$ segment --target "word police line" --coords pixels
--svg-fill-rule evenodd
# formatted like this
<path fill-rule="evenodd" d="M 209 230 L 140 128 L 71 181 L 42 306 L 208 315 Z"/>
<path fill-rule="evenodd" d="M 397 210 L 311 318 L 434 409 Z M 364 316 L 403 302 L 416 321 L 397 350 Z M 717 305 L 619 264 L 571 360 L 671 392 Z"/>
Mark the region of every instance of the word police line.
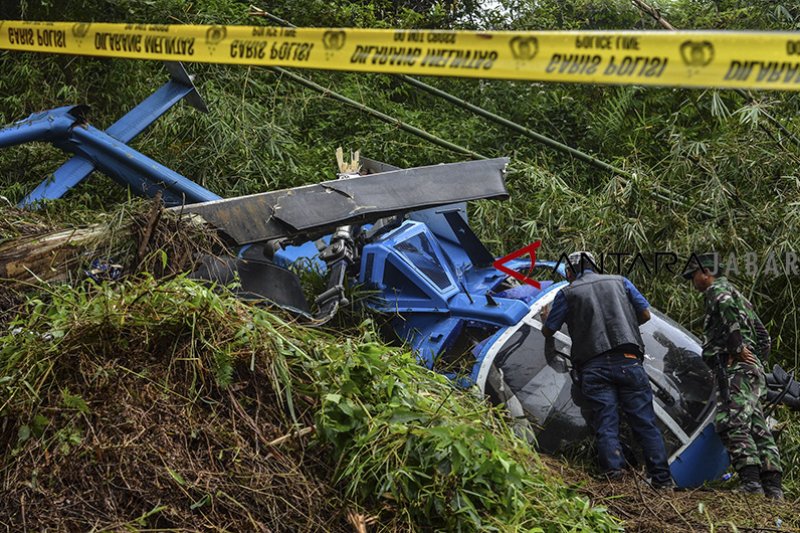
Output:
<path fill-rule="evenodd" d="M 500 32 L 249 27 L 244 26 L 160 25 L 89 23 L 0 21 L 0 49 L 108 57 L 290 67 L 333 70 L 544 81 L 674 86 L 800 90 L 800 35 L 795 33 L 761 32 Z"/>

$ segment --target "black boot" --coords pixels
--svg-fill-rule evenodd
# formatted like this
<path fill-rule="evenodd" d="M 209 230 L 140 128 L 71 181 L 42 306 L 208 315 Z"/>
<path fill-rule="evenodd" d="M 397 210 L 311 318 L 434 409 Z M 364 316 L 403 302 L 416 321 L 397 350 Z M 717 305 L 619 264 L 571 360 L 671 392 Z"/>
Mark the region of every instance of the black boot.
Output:
<path fill-rule="evenodd" d="M 738 490 L 743 493 L 764 495 L 764 490 L 762 486 L 759 474 L 760 474 L 760 468 L 755 465 L 748 465 L 739 470 L 740 486 Z"/>
<path fill-rule="evenodd" d="M 775 500 L 783 500 L 784 498 L 782 487 L 782 476 L 781 472 L 776 472 L 761 472 L 761 482 L 766 497 Z"/>

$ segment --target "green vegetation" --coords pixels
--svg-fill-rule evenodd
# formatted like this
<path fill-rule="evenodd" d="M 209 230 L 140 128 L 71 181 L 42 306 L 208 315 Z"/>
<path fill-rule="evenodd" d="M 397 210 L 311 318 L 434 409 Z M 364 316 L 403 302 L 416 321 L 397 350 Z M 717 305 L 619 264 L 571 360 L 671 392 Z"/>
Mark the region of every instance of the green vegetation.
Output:
<path fill-rule="evenodd" d="M 613 528 L 613 522 L 544 473 L 533 454 L 511 436 L 500 417 L 413 365 L 409 355 L 377 344 L 369 326 L 350 331 L 349 339 L 290 326 L 262 311 L 248 308 L 180 278 L 163 283 L 146 279 L 117 286 L 42 289 L 20 316 L 22 333 L 4 337 L 0 358 L 0 441 L 4 479 L 26 484 L 28 507 L 48 519 L 47 498 L 63 495 L 64 484 L 48 487 L 42 480 L 69 482 L 88 495 L 80 465 L 90 464 L 114 505 L 117 487 L 132 486 L 132 506 L 98 507 L 98 527 L 214 527 L 245 530 L 270 513 L 300 529 L 347 523 L 342 510 L 350 505 L 395 527 L 412 529 L 424 523 L 448 528 L 533 527 L 556 530 Z M 498 256 L 541 238 L 540 257 L 556 258 L 575 249 L 651 254 L 664 250 L 686 258 L 692 251 L 755 252 L 762 269 L 769 253 L 800 252 L 799 102 L 794 94 L 765 92 L 744 96 L 732 91 L 666 89 L 446 79 L 424 81 L 631 173 L 621 177 L 542 146 L 388 76 L 302 71 L 304 77 L 478 153 L 513 158 L 507 179 L 510 202 L 481 202 L 471 208 L 471 222 Z M 211 110 L 206 116 L 179 104 L 131 145 L 225 197 L 331 179 L 337 145 L 402 167 L 456 161 L 462 158 L 301 87 L 267 69 L 187 64 Z M 648 16 L 623 0 L 502 0 L 504 11 L 483 12 L 475 2 L 354 0 L 275 1 L 261 7 L 299 26 L 448 27 L 507 29 L 662 29 Z M 67 103 L 90 103 L 92 124 L 104 128 L 163 83 L 167 75 L 159 63 L 0 52 L 0 125 Z M 270 25 L 266 19 L 248 16 L 248 5 L 234 0 L 28 1 L 0 5 L 0 19 Z M 677 1 L 653 2 L 677 29 L 799 29 L 800 9 L 795 3 L 770 0 Z M 776 341 L 770 361 L 790 369 L 798 367 L 798 275 L 784 268 L 779 276 L 734 276 L 734 281 L 748 293 Z M 42 215 L 1 220 L 2 240 L 56 226 L 94 222 L 97 212 L 125 213 L 128 193 L 97 173 Z M 53 147 L 39 143 L 0 151 L 0 194 L 14 203 L 66 159 Z M 655 306 L 697 331 L 701 298 L 675 275 L 650 276 L 639 267 L 630 276 Z M 781 440 L 790 495 L 799 495 L 797 417 L 779 413 L 788 423 Z M 312 424 L 318 429 L 307 450 L 299 438 L 290 439 L 291 452 L 265 447 L 263 443 Z M 90 522 L 54 522 L 69 515 L 54 515 L 41 527 L 90 529 Z M 174 434 L 145 434 L 146 444 L 129 440 L 144 428 L 174 425 Z M 300 492 L 266 497 L 278 477 Z M 663 201 L 655 189 L 667 189 L 686 198 L 685 206 Z M 169 443 L 177 453 L 168 470 L 157 451 Z M 177 253 L 165 234 L 151 250 L 165 249 L 171 262 Z M 253 431 L 241 413 L 256 421 L 270 420 L 274 427 Z M 198 449 L 209 470 L 191 478 Z M 119 463 L 123 477 L 108 476 L 98 466 Z M 128 443 L 121 448 L 91 448 L 110 439 Z M 155 271 L 162 256 L 153 254 L 145 270 Z M 161 419 L 147 409 L 155 403 L 165 408 Z M 2 498 L 8 513 L 20 498 Z M 271 389 L 259 399 L 256 390 L 265 382 Z M 138 415 L 120 411 L 127 401 Z"/>
<path fill-rule="evenodd" d="M 75 287 L 57 286 L 29 299 L 0 342 L 0 409 L 6 422 L 0 440 L 5 496 L 0 504 L 0 517 L 24 516 L 36 528 L 72 529 L 133 527 L 210 528 L 227 530 L 343 528 L 345 506 L 364 510 L 392 530 L 429 526 L 449 530 L 616 531 L 616 522 L 549 473 L 529 446 L 515 437 L 498 412 L 417 364 L 412 354 L 380 344 L 368 322 L 346 333 L 346 337 L 292 325 L 263 309 L 247 306 L 230 295 L 179 277 L 160 282 L 147 275 L 136 280 L 100 285 L 87 281 Z M 85 516 L 47 507 L 49 499 L 65 494 L 79 503 Z M 302 436 L 310 426 L 318 436 L 305 451 Z M 284 434 L 290 439 L 286 445 L 274 444 Z"/>

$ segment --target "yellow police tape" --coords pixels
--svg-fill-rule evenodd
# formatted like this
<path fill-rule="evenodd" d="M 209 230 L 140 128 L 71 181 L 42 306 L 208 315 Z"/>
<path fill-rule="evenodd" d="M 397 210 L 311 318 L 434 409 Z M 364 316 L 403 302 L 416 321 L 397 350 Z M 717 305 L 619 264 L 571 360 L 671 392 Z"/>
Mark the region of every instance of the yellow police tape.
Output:
<path fill-rule="evenodd" d="M 800 34 L 772 32 L 634 32 L 630 31 L 544 32 L 503 32 L 300 28 L 234 26 L 166 25 L 0 21 L 0 49 L 126 58 L 290 67 L 334 70 L 522 80 L 700 87 L 800 90 Z"/>

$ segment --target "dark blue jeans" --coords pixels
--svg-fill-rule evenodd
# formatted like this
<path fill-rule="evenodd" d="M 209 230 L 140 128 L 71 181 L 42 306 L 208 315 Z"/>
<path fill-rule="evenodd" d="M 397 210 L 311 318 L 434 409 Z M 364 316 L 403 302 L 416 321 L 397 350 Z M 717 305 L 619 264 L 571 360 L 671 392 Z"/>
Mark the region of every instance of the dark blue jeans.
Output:
<path fill-rule="evenodd" d="M 619 409 L 623 411 L 632 430 L 643 449 L 647 470 L 654 483 L 668 483 L 671 477 L 663 438 L 656 424 L 656 418 L 653 407 L 653 397 L 648 378 L 640 361 L 620 354 L 598 356 L 588 361 L 580 371 L 581 390 L 592 413 L 592 423 L 596 438 L 600 464 L 605 471 L 620 470 L 626 465 L 619 439 Z"/>

